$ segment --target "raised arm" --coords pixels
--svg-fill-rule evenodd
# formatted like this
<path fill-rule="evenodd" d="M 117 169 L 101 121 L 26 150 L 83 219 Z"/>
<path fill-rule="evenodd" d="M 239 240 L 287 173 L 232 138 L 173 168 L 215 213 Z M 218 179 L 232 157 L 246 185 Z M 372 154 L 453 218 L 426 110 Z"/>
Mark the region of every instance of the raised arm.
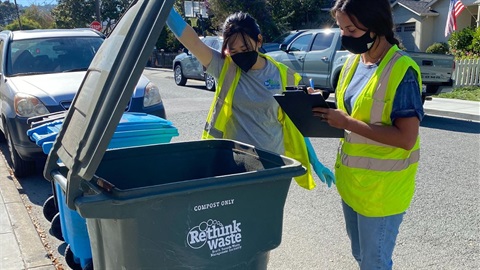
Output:
<path fill-rule="evenodd" d="M 212 57 L 212 49 L 206 45 L 202 42 L 193 28 L 184 21 L 182 17 L 178 14 L 174 8 L 172 8 L 166 23 L 171 30 L 175 35 L 180 42 L 197 58 L 202 65 L 206 67 L 210 64 Z"/>

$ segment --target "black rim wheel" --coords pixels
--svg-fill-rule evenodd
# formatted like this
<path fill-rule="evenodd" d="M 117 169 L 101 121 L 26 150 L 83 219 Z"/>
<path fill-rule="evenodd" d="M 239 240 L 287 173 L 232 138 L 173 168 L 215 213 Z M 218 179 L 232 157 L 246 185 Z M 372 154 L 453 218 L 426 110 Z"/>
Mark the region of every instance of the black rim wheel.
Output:
<path fill-rule="evenodd" d="M 55 201 L 55 197 L 52 195 L 44 202 L 43 207 L 43 214 L 46 219 L 51 222 L 53 218 L 59 211 Z"/>
<path fill-rule="evenodd" d="M 56 213 L 58 214 L 55 214 L 51 222 L 51 224 L 50 233 L 59 240 L 64 241 L 63 234 L 62 236 L 62 231 L 60 221 L 60 213 Z"/>

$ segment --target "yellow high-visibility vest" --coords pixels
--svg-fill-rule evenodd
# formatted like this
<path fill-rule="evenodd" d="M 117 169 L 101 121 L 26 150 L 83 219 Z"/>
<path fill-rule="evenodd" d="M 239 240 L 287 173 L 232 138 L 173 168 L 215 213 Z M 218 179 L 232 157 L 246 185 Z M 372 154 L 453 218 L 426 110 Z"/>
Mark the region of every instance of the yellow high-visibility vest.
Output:
<path fill-rule="evenodd" d="M 372 217 L 388 216 L 404 212 L 409 206 L 415 190 L 415 179 L 420 153 L 420 141 L 418 135 L 415 146 L 409 151 L 377 142 L 366 138 L 350 131 L 345 131 L 345 137 L 341 139 L 335 167 L 336 183 L 337 188 L 343 200 L 357 212 L 365 216 Z M 413 68 L 417 73 L 419 88 L 421 92 L 421 75 L 419 67 L 415 62 L 395 45 L 388 52 L 357 98 L 352 108 L 351 117 L 370 124 L 391 126 L 393 124 L 390 118 L 396 91 L 408 68 Z M 336 93 L 337 107 L 346 112 L 344 101 L 345 92 L 351 80 L 360 60 L 360 55 L 353 55 L 347 61 L 342 69 Z"/>
<path fill-rule="evenodd" d="M 202 139 L 224 138 L 225 127 L 232 114 L 232 104 L 235 90 L 241 75 L 241 69 L 237 67 L 229 56 L 226 56 L 225 61 L 218 79 L 217 86 L 214 98 L 208 114 L 204 130 L 202 135 Z M 298 160 L 307 170 L 307 173 L 301 176 L 295 177 L 296 182 L 302 187 L 310 190 L 316 186 L 312 175 L 306 145 L 303 136 L 293 123 L 283 111 L 279 108 L 278 119 L 283 128 L 285 156 Z M 301 79 L 299 74 L 289 69 L 286 65 L 277 62 L 267 55 L 259 54 L 275 65 L 279 70 L 283 90 L 288 86 L 297 86 Z"/>

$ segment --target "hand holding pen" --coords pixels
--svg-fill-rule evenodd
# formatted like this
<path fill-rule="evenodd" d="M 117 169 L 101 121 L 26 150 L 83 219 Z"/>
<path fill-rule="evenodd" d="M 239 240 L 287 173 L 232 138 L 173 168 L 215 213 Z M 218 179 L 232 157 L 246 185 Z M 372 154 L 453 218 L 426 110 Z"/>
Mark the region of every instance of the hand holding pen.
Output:
<path fill-rule="evenodd" d="M 310 78 L 309 81 L 310 86 L 306 88 L 308 89 L 307 90 L 308 94 L 322 94 L 324 97 L 325 99 L 325 95 L 323 95 L 323 90 L 318 89 L 314 89 L 314 82 L 312 78 Z"/>

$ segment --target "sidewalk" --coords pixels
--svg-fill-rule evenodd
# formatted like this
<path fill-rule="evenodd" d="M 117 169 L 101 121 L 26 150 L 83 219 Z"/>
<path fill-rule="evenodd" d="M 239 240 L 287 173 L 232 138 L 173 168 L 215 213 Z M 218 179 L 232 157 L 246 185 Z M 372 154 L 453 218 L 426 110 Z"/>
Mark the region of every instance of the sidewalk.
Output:
<path fill-rule="evenodd" d="M 17 270 L 21 269 L 34 270 L 45 270 L 56 269 L 49 258 L 46 250 L 24 204 L 6 163 L 5 158 L 1 155 L 0 166 L 0 269 L 5 270 Z M 434 98 L 425 102 L 424 110 L 427 115 L 456 118 L 471 121 L 480 121 L 480 102 L 476 102 L 459 100 L 438 98 Z"/>
<path fill-rule="evenodd" d="M 0 269 L 5 270 L 18 270 L 22 269 L 29 270 L 50 270 L 55 268 L 45 248 L 25 206 L 18 190 L 10 173 L 9 168 L 6 163 L 4 156 L 0 154 L 0 250 Z"/>
<path fill-rule="evenodd" d="M 480 102 L 452 99 L 439 98 L 433 97 L 432 100 L 425 101 L 424 108 L 426 115 L 433 115 L 446 117 L 457 118 L 467 120 L 480 121 Z"/>

